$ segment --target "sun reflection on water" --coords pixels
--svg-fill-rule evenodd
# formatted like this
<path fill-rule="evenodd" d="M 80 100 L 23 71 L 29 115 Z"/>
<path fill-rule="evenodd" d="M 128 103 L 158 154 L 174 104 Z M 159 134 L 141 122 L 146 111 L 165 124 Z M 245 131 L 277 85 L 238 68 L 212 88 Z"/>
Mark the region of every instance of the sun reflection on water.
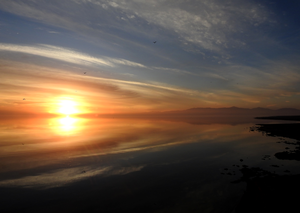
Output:
<path fill-rule="evenodd" d="M 71 131 L 75 129 L 76 128 L 76 124 L 75 126 L 77 119 L 67 116 L 63 118 L 60 118 L 59 121 L 60 125 L 61 123 L 60 129 L 61 127 L 61 130 L 70 132 Z"/>
<path fill-rule="evenodd" d="M 51 129 L 55 131 L 57 135 L 58 134 L 63 135 L 68 135 L 77 133 L 81 128 L 80 122 L 81 123 L 79 118 L 70 117 L 68 114 L 66 117 L 54 118 L 49 121 L 49 126 L 51 126 Z"/>

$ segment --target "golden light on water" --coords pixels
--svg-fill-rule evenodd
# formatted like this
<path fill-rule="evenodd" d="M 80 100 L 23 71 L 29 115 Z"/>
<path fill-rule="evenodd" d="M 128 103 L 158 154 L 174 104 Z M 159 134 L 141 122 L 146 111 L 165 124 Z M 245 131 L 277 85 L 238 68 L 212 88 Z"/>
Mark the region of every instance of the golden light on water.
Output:
<path fill-rule="evenodd" d="M 55 134 L 60 135 L 71 135 L 76 134 L 81 131 L 83 127 L 83 123 L 82 123 L 84 119 L 78 118 L 74 118 L 67 115 L 66 117 L 58 117 L 49 119 L 48 122 L 49 127 Z"/>
<path fill-rule="evenodd" d="M 69 117 L 68 115 L 67 117 L 61 118 L 59 120 L 60 125 L 59 127 L 62 131 L 66 131 L 69 132 L 75 129 L 76 125 L 76 123 L 77 119 Z"/>

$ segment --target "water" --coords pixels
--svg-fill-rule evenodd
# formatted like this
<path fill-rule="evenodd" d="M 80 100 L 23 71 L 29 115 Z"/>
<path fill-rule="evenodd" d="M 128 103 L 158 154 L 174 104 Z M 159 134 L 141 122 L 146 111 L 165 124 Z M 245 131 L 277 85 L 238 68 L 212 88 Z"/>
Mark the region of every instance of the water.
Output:
<path fill-rule="evenodd" d="M 279 141 L 278 137 L 268 137 L 259 132 L 249 130 L 255 123 L 276 122 L 249 119 L 238 122 L 223 118 L 218 120 L 206 118 L 205 122 L 200 119 L 196 122 L 189 122 L 185 120 L 151 119 L 134 119 L 100 118 L 90 119 L 67 117 L 63 118 L 39 119 L 17 119 L 0 121 L 0 196 L 3 203 L 0 208 L 8 212 L 112 212 L 232 212 L 244 193 L 246 184 L 242 182 L 237 184 L 231 183 L 243 176 L 239 170 L 242 166 L 257 167 L 278 174 L 283 174 L 286 169 L 290 170 L 292 174 L 299 173 L 298 162 L 277 160 L 274 156 L 275 153 L 282 151 L 290 145 L 275 143 Z M 261 159 L 266 155 L 271 155 L 270 159 Z"/>

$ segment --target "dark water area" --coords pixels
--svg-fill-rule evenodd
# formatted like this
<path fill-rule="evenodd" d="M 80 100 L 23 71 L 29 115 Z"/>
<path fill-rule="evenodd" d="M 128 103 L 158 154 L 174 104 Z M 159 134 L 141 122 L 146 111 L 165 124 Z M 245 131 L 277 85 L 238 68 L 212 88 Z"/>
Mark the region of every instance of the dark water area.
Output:
<path fill-rule="evenodd" d="M 236 182 L 243 181 L 247 183 L 247 189 L 234 212 L 291 212 L 298 208 L 298 195 L 300 188 L 300 181 L 299 183 L 300 174 L 299 173 L 291 175 L 289 170 L 284 170 L 290 175 L 279 175 L 274 172 L 272 173 L 257 167 L 249 168 L 247 167 L 240 170 L 243 174 L 242 178 Z M 276 124 L 259 124 L 250 128 L 253 131 L 258 131 L 267 136 L 279 138 L 278 143 L 286 144 L 285 151 L 281 151 L 274 154 L 275 157 L 280 160 L 295 161 L 300 161 L 300 144 L 299 123 L 278 123 Z M 296 121 L 300 121 L 300 116 L 274 116 L 270 117 L 260 117 L 257 119 Z M 268 159 L 271 155 L 267 155 L 262 159 L 264 160 Z M 281 166 L 274 164 L 271 166 L 277 168 Z"/>
<path fill-rule="evenodd" d="M 263 204 L 268 208 L 274 199 L 270 194 L 290 193 L 292 187 L 297 188 L 294 181 L 300 173 L 299 162 L 293 153 L 298 151 L 299 143 L 296 131 L 299 125 L 298 121 L 256 120 L 252 118 L 240 117 L 166 118 L 147 119 L 143 118 L 103 118 L 99 117 L 94 119 L 65 117 L 67 118 L 27 119 L 0 120 L 0 212 L 217 212 L 259 212 L 266 209 L 256 207 Z M 286 153 L 289 157 L 278 157 L 278 153 Z M 261 192 L 257 197 L 257 188 Z M 286 127 L 285 132 L 280 131 Z M 290 184 L 285 186 L 286 181 Z"/>

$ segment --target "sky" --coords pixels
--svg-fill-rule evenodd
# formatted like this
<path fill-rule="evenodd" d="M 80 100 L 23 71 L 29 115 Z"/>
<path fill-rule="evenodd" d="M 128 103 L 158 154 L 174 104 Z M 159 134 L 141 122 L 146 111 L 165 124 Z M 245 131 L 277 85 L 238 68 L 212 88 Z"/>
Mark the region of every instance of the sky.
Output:
<path fill-rule="evenodd" d="M 56 113 L 70 111 L 81 113 L 123 113 L 177 110 L 198 107 L 209 107 L 216 108 L 233 106 L 247 108 L 264 107 L 273 109 L 286 108 L 300 108 L 300 22 L 300 1 L 258 0 L 143 0 L 0 0 L 0 111 L 5 112 L 23 112 Z"/>

